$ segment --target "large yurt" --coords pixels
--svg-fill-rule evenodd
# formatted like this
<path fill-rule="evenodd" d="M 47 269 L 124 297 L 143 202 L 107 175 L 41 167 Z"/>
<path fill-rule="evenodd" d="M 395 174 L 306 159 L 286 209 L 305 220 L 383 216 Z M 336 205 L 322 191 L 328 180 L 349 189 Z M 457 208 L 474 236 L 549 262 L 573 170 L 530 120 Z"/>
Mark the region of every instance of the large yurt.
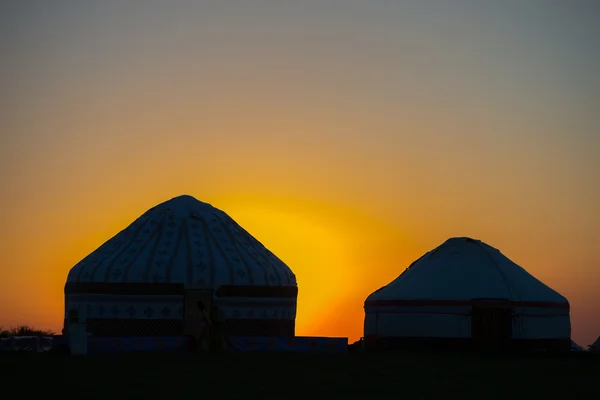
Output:
<path fill-rule="evenodd" d="M 569 350 L 571 341 L 570 307 L 567 299 L 534 277 L 495 248 L 481 241 L 464 237 L 449 239 L 414 262 L 392 282 L 371 294 L 365 301 L 364 337 L 368 348 L 376 349 L 437 347 L 491 349 L 544 349 Z"/>
<path fill-rule="evenodd" d="M 165 336 L 177 336 L 195 333 L 202 318 L 199 303 L 216 314 L 225 333 L 241 336 L 294 336 L 297 294 L 296 278 L 290 268 L 224 212 L 185 194 L 167 201 L 152 208 L 77 264 L 70 270 L 65 287 L 65 324 L 70 315 L 76 315 L 79 322 L 84 321 L 89 335 L 96 337 Z"/>

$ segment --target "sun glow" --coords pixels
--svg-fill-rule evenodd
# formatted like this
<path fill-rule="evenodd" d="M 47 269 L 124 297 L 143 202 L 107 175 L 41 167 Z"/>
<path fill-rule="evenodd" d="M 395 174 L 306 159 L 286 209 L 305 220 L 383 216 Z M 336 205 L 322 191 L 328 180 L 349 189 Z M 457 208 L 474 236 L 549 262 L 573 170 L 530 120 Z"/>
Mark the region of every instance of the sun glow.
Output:
<path fill-rule="evenodd" d="M 411 244 L 392 227 L 357 208 L 338 203 L 333 204 L 297 198 L 281 198 L 274 196 L 235 196 L 215 198 L 211 203 L 224 211 L 289 266 L 296 275 L 299 289 L 296 334 L 302 336 L 344 336 L 354 340 L 362 335 L 363 305 L 364 298 L 375 288 L 379 287 L 397 275 L 397 265 L 405 263 L 397 252 L 412 257 Z"/>
<path fill-rule="evenodd" d="M 354 288 L 356 277 L 348 267 L 348 251 L 343 232 L 338 232 L 308 217 L 279 209 L 251 206 L 226 207 L 227 212 L 242 226 L 287 264 L 295 273 L 299 288 L 296 328 L 297 335 L 310 335 L 315 322 L 327 316 L 328 306 L 338 298 L 347 294 L 349 288 Z"/>

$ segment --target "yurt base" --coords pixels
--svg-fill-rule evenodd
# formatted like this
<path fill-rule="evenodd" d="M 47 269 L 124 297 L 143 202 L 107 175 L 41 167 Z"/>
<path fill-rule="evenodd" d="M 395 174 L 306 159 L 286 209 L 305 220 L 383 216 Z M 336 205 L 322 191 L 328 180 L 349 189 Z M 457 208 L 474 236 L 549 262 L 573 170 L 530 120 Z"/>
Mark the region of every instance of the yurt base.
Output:
<path fill-rule="evenodd" d="M 516 353 L 541 351 L 552 352 L 569 352 L 571 348 L 570 339 L 534 339 L 530 340 L 520 339 L 513 339 L 503 342 L 489 343 L 491 342 L 479 342 L 475 341 L 470 338 L 428 338 L 406 337 L 401 338 L 391 337 L 385 337 L 383 338 L 366 338 L 364 341 L 364 349 L 368 352 L 417 351 L 440 352 L 480 352 L 503 353 Z"/>
<path fill-rule="evenodd" d="M 271 352 L 300 353 L 348 353 L 348 338 L 308 337 L 252 337 L 234 336 L 227 338 L 225 353 Z M 89 337 L 87 341 L 87 351 L 88 355 L 99 354 L 144 352 L 167 353 L 203 353 L 189 336 L 175 337 Z M 69 352 L 69 346 L 65 336 L 54 336 L 52 350 Z"/>

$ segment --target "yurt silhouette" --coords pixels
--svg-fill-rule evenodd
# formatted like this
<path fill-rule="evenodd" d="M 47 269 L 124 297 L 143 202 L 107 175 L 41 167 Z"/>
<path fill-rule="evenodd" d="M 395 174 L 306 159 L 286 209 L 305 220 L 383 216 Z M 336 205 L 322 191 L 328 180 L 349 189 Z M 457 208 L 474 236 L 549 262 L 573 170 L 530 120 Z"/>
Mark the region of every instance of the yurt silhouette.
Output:
<path fill-rule="evenodd" d="M 153 336 L 177 336 L 195 333 L 200 315 L 197 305 L 200 300 L 210 310 L 216 311 L 223 322 L 223 331 L 231 335 L 248 336 L 294 336 L 297 296 L 298 290 L 295 276 L 291 269 L 224 212 L 185 194 L 172 199 L 152 208 L 77 264 L 70 270 L 65 287 L 65 322 L 71 310 L 78 310 L 80 317 L 85 318 L 89 333 L 96 337 Z"/>
<path fill-rule="evenodd" d="M 365 302 L 364 338 L 368 348 L 414 348 L 425 347 L 499 349 L 554 349 L 569 350 L 571 341 L 570 307 L 567 299 L 531 275 L 496 249 L 478 240 L 464 237 L 450 239 L 417 260 L 395 280 L 368 296 Z"/>

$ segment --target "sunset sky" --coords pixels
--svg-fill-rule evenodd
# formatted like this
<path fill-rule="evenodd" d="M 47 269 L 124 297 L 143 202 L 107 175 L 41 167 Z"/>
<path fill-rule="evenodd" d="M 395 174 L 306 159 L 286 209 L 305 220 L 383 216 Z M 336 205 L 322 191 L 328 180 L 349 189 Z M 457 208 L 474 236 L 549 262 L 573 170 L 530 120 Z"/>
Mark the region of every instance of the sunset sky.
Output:
<path fill-rule="evenodd" d="M 299 285 L 297 335 L 336 335 L 356 340 L 362 335 L 365 296 L 397 277 L 414 259 L 453 236 L 471 236 L 490 244 L 570 300 L 574 341 L 588 346 L 600 335 L 600 3 L 593 1 L 488 1 L 484 0 L 394 1 L 325 0 L 315 1 L 2 1 L 0 4 L 0 221 L 0 327 L 28 324 L 61 331 L 65 280 L 70 268 L 152 206 L 181 194 L 189 194 L 226 212 L 295 270 Z"/>

